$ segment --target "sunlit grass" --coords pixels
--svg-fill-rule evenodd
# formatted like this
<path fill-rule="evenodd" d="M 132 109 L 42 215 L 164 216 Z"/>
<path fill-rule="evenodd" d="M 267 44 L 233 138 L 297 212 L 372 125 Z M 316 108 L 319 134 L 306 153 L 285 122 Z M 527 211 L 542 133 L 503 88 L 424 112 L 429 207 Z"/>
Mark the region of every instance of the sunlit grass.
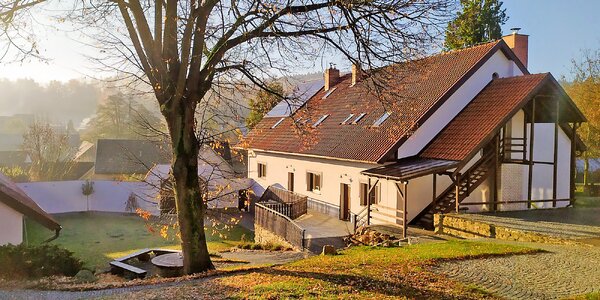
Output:
<path fill-rule="evenodd" d="M 433 261 L 443 259 L 462 259 L 493 255 L 520 254 L 538 251 L 527 247 L 494 243 L 459 241 L 450 241 L 441 243 L 423 244 L 399 248 L 382 248 L 358 247 L 347 250 L 336 256 L 317 256 L 273 268 L 264 272 L 259 272 L 218 279 L 221 285 L 242 290 L 234 298 L 266 299 L 309 298 L 378 299 L 404 297 L 413 298 L 446 297 L 451 296 L 468 295 L 470 299 L 489 296 L 485 291 L 443 280 L 425 270 L 424 266 Z"/>
<path fill-rule="evenodd" d="M 159 234 L 160 228 L 153 227 L 154 233 L 149 229 L 143 219 L 137 216 L 104 214 L 82 213 L 55 217 L 63 228 L 58 239 L 52 242 L 73 252 L 90 267 L 106 267 L 108 262 L 113 259 L 144 248 L 155 248 L 180 249 L 180 244 L 172 227 L 165 238 Z M 214 252 L 226 250 L 238 244 L 243 234 L 248 240 L 253 238 L 252 233 L 237 225 L 230 231 L 222 233 L 228 236 L 224 239 L 208 230 L 207 236 L 209 251 Z M 27 222 L 27 238 L 29 243 L 34 244 L 39 243 L 51 236 L 53 233 L 34 222 Z"/>

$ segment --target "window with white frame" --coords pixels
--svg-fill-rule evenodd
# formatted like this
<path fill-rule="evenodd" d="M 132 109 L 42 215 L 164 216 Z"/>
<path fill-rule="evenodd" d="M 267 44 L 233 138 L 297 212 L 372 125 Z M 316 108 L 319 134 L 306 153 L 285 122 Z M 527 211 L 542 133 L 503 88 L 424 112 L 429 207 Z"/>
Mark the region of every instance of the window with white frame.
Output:
<path fill-rule="evenodd" d="M 322 173 L 312 172 L 307 172 L 307 191 L 311 191 L 316 193 L 320 193 L 322 186 Z"/>

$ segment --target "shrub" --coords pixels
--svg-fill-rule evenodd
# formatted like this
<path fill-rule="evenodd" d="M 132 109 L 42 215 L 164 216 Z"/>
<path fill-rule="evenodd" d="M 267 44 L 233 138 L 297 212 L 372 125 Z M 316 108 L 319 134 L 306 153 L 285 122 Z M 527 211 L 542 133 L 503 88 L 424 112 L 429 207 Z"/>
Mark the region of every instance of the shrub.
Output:
<path fill-rule="evenodd" d="M 23 278 L 37 278 L 46 276 L 57 275 L 74 276 L 82 268 L 82 261 L 74 257 L 72 252 L 54 245 L 46 245 L 27 246 L 22 244 L 17 246 L 11 245 L 0 246 L 0 278 L 14 279 Z"/>

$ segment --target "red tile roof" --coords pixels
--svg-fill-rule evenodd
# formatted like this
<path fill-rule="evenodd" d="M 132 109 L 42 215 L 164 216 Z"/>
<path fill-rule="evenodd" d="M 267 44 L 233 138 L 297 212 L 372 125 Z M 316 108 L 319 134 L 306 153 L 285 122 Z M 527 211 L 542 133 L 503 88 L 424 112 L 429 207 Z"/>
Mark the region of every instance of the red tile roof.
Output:
<path fill-rule="evenodd" d="M 499 49 L 506 50 L 506 45 L 502 40 L 457 51 L 440 54 L 416 61 L 387 67 L 377 72 L 374 80 L 362 80 L 352 87 L 350 75 L 343 76 L 340 82 L 335 85 L 335 89 L 328 97 L 322 99 L 326 92 L 322 89 L 314 96 L 297 112 L 291 118 L 287 118 L 274 128 L 270 128 L 281 118 L 265 118 L 253 129 L 239 146 L 250 149 L 310 155 L 368 162 L 382 162 L 395 150 L 408 134 L 443 102 L 461 82 L 471 74 L 491 55 Z M 364 112 L 368 114 L 356 125 L 339 125 L 351 112 L 356 116 Z M 386 111 L 393 112 L 388 120 L 378 127 L 370 126 Z M 331 115 L 315 129 L 310 126 L 325 113 Z M 375 93 L 374 82 L 386 82 L 381 94 Z M 309 123 L 302 125 L 302 120 L 311 119 Z M 293 122 L 301 117 L 301 122 Z"/>
<path fill-rule="evenodd" d="M 61 227 L 58 222 L 41 208 L 14 183 L 4 175 L 0 173 L 0 202 L 2 202 L 13 209 L 34 220 L 51 230 L 60 230 Z"/>
<path fill-rule="evenodd" d="M 526 103 L 533 95 L 552 75 L 546 74 L 537 74 L 495 79 L 472 100 L 459 115 L 453 119 L 421 154 L 420 157 L 426 158 L 461 161 L 480 148 L 485 139 L 492 134 Z"/>

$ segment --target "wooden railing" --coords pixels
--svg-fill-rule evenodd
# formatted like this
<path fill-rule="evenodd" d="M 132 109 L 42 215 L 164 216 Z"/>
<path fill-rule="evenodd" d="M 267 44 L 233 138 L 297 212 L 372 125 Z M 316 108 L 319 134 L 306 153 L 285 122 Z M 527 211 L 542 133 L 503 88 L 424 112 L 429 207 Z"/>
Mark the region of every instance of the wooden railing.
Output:
<path fill-rule="evenodd" d="M 265 191 L 259 200 L 259 203 L 282 214 L 283 214 L 292 219 L 295 219 L 307 213 L 307 196 L 302 195 L 283 189 L 272 186 L 269 186 Z"/>
<path fill-rule="evenodd" d="M 366 206 L 357 213 L 356 214 L 351 212 L 351 218 L 353 226 L 354 231 L 355 233 L 357 229 L 362 226 L 368 225 L 368 219 L 369 215 L 368 212 L 369 206 Z"/>
<path fill-rule="evenodd" d="M 499 141 L 500 143 L 499 148 L 500 154 L 500 158 L 504 161 L 519 161 L 523 162 L 526 161 L 526 151 L 527 147 L 526 145 L 527 141 L 526 138 L 510 137 L 505 137 Z M 516 159 L 512 157 L 512 153 L 518 153 L 522 156 L 521 159 Z"/>
<path fill-rule="evenodd" d="M 255 206 L 255 224 L 285 240 L 302 251 L 305 247 L 305 230 L 291 219 L 291 218 L 275 210 L 267 207 L 260 203 L 256 203 Z"/>

